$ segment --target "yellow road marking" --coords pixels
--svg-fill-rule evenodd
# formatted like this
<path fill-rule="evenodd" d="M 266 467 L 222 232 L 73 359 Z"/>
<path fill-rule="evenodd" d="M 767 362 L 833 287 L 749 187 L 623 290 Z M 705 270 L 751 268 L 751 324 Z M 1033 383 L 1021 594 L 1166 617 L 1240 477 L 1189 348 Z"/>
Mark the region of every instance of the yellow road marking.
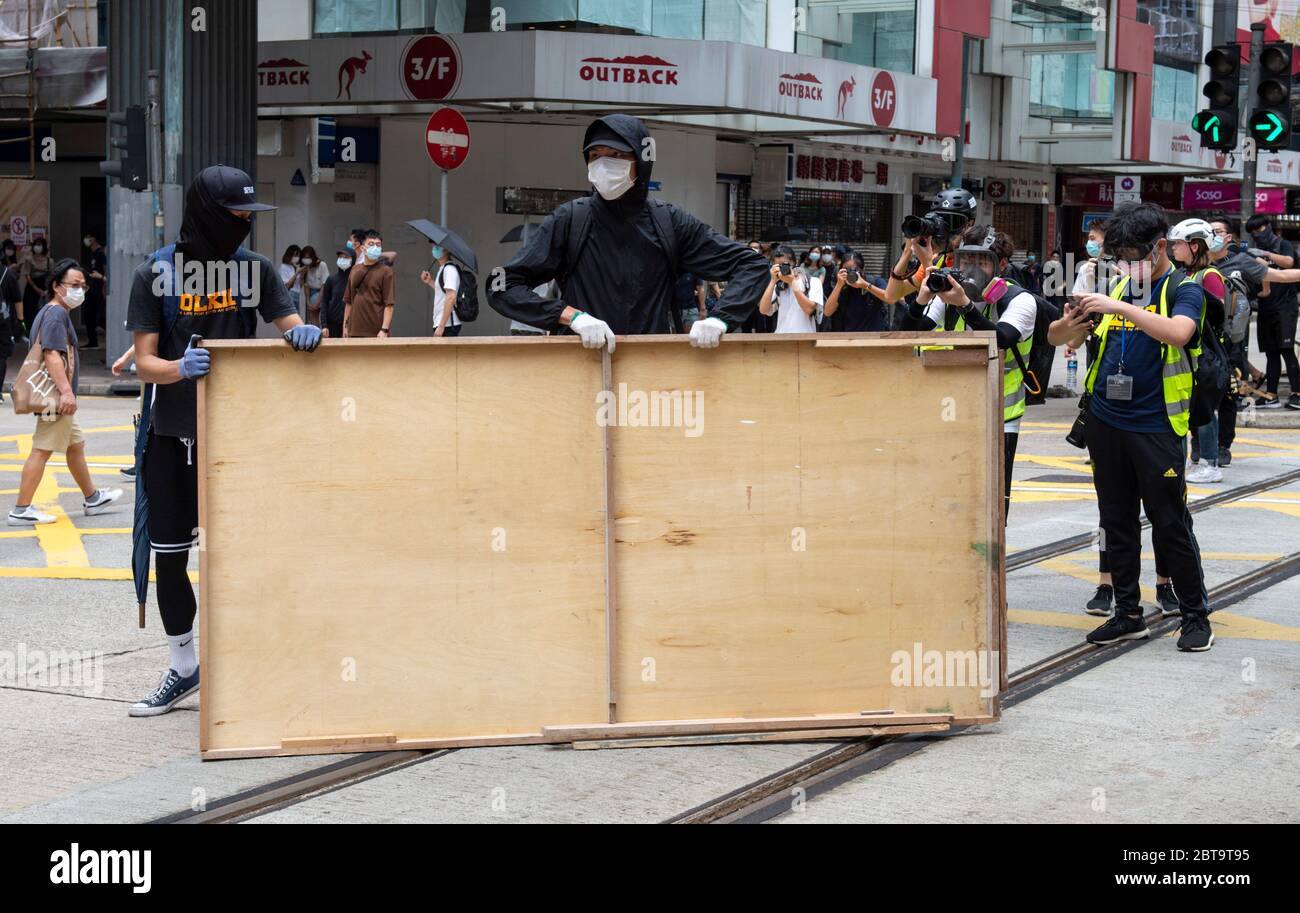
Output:
<path fill-rule="evenodd" d="M 133 578 L 131 568 L 111 568 L 95 567 L 73 568 L 52 567 L 42 568 L 16 568 L 0 567 L 0 578 L 51 579 L 105 580 L 116 581 L 131 581 Z M 188 573 L 191 582 L 198 582 L 198 572 L 191 569 Z M 150 571 L 150 581 L 154 580 L 154 572 Z"/>
<path fill-rule="evenodd" d="M 1211 613 L 1210 619 L 1216 638 L 1247 639 L 1300 643 L 1300 629 L 1224 611 Z M 1104 619 L 1097 616 L 1075 615 L 1059 612 L 1017 609 L 1008 609 L 1008 622 L 1062 628 L 1089 632 L 1104 623 Z M 1176 631 L 1168 636 L 1176 636 Z"/>

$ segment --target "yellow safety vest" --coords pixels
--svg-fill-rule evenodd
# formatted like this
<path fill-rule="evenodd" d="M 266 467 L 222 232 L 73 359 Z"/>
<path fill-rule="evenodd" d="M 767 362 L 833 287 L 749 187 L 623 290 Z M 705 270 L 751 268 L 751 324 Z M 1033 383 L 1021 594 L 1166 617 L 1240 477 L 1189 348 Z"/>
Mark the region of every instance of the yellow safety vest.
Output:
<path fill-rule="evenodd" d="M 1188 349 L 1162 344 L 1164 353 L 1162 369 L 1162 385 L 1167 417 L 1175 434 L 1182 438 L 1188 434 L 1195 362 L 1200 353 L 1199 345 Z M 1115 315 L 1106 313 L 1099 326 L 1099 346 L 1086 377 L 1085 387 L 1090 395 L 1093 391 L 1097 372 L 1105 350 L 1109 330 Z M 1123 277 L 1113 283 L 1108 296 L 1120 301 L 1129 283 L 1129 277 Z M 1162 283 L 1158 306 L 1160 316 L 1169 317 L 1167 294 L 1170 278 Z M 1179 285 L 1197 281 L 1193 278 L 1185 278 Z M 1202 304 L 1200 323 L 1204 322 L 1205 309 Z"/>
<path fill-rule="evenodd" d="M 1004 353 L 1004 423 L 1009 423 L 1021 417 L 1026 412 L 1026 391 L 1024 374 L 1012 351 L 1009 347 Z M 1027 365 L 1032 344 L 1032 335 L 1030 339 L 1018 342 L 1015 347 L 1020 352 L 1021 358 Z M 953 346 L 935 345 L 918 346 L 918 350 L 951 350 Z M 967 328 L 964 319 L 959 314 L 953 332 L 962 332 Z M 1012 286 L 1008 292 L 1012 297 L 1026 290 L 1018 286 Z M 996 321 L 989 311 L 990 305 L 986 303 L 983 312 L 988 319 Z M 946 331 L 943 325 L 935 325 L 934 331 Z"/>

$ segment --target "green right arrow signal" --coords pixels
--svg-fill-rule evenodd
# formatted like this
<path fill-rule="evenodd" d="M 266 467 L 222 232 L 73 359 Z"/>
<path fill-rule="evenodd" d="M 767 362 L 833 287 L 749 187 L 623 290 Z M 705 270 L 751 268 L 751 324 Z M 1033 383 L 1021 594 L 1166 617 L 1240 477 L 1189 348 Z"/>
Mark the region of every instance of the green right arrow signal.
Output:
<path fill-rule="evenodd" d="M 1282 120 L 1275 112 L 1264 112 L 1252 125 L 1252 129 L 1258 133 L 1265 133 L 1264 142 L 1273 142 L 1279 138 L 1285 130 L 1285 126 Z"/>

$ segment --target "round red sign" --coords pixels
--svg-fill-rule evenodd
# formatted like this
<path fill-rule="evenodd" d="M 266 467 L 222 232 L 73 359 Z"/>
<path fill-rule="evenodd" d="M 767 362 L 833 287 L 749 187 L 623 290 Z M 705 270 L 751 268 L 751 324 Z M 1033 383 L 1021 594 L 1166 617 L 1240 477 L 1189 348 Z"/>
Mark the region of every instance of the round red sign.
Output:
<path fill-rule="evenodd" d="M 450 41 L 440 35 L 426 35 L 415 39 L 407 45 L 401 64 L 403 86 L 409 97 L 419 100 L 440 100 L 448 97 L 454 93 L 459 77 L 459 60 L 456 48 Z"/>
<path fill-rule="evenodd" d="M 468 156 L 470 145 L 469 127 L 463 116 L 453 108 L 439 108 L 430 116 L 426 130 L 426 147 L 429 156 L 434 165 L 443 170 L 453 170 L 463 164 Z"/>
<path fill-rule="evenodd" d="M 870 99 L 873 121 L 878 127 L 889 127 L 893 121 L 897 103 L 895 83 L 889 71 L 881 70 L 873 80 Z"/>

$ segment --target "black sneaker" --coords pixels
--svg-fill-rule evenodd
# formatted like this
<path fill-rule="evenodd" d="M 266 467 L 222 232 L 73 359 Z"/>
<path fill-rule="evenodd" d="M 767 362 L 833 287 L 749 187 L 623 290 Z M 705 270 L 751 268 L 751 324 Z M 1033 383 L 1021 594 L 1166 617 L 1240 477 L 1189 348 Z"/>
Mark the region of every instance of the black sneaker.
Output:
<path fill-rule="evenodd" d="M 1114 593 L 1112 585 L 1103 584 L 1098 586 L 1095 596 L 1086 603 L 1085 613 L 1096 616 L 1107 617 L 1113 613 L 1113 599 Z"/>
<path fill-rule="evenodd" d="M 179 702 L 199 690 L 199 672 L 197 668 L 190 677 L 183 678 L 174 670 L 168 669 L 153 692 L 143 699 L 129 706 L 128 712 L 131 717 L 143 717 L 159 715 L 167 713 Z"/>
<path fill-rule="evenodd" d="M 1190 462 L 1193 465 L 1199 463 L 1201 456 L 1199 446 L 1194 446 L 1191 451 Z"/>
<path fill-rule="evenodd" d="M 1156 590 L 1157 601 L 1160 607 L 1162 617 L 1173 617 L 1181 614 L 1180 604 L 1171 583 L 1157 584 Z"/>
<path fill-rule="evenodd" d="M 119 471 L 121 475 L 126 478 L 131 480 L 135 480 L 137 476 L 137 471 L 135 466 L 121 468 Z"/>
<path fill-rule="evenodd" d="M 1146 639 L 1150 633 L 1145 621 L 1141 614 L 1131 616 L 1117 612 L 1113 617 L 1100 627 L 1089 633 L 1086 638 L 1089 643 L 1104 645 L 1115 643 L 1124 640 Z"/>
<path fill-rule="evenodd" d="M 1265 398 L 1256 400 L 1255 409 L 1275 409 L 1284 407 L 1282 401 L 1273 394 Z"/>
<path fill-rule="evenodd" d="M 1222 468 L 1230 465 L 1232 461 L 1232 457 L 1230 449 L 1226 447 L 1221 447 L 1220 450 L 1219 466 Z"/>
<path fill-rule="evenodd" d="M 1291 409 L 1300 410 L 1300 394 L 1292 393 L 1287 400 L 1286 407 Z"/>
<path fill-rule="evenodd" d="M 1184 616 L 1181 625 L 1181 632 L 1177 644 L 1178 650 L 1186 652 L 1204 652 L 1210 650 L 1214 640 L 1213 634 L 1206 613 L 1202 612 L 1188 614 Z"/>

